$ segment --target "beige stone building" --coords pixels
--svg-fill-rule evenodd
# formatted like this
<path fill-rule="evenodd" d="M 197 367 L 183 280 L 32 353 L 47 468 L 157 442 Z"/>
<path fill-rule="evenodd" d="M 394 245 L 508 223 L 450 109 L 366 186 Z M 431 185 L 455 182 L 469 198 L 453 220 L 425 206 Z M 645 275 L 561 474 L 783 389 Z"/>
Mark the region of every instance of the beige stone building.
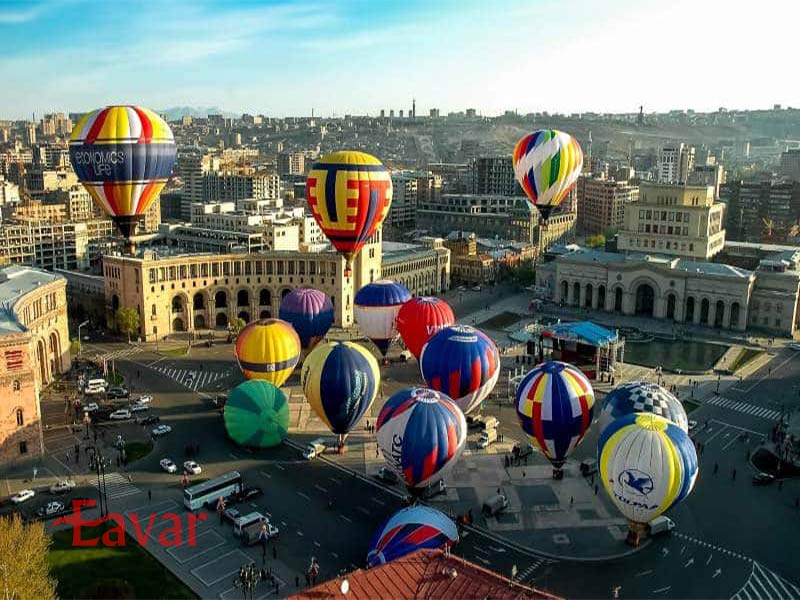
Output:
<path fill-rule="evenodd" d="M 67 322 L 66 281 L 62 276 L 27 267 L 9 266 L 0 270 L 0 369 L 0 460 L 15 460 L 44 452 L 39 399 L 42 387 L 50 383 L 58 374 L 67 372 L 70 367 L 69 342 Z"/>
<path fill-rule="evenodd" d="M 577 183 L 577 229 L 584 234 L 604 234 L 610 230 L 617 230 L 624 224 L 625 205 L 637 201 L 639 196 L 639 187 L 626 181 L 617 181 L 599 177 L 581 176 Z"/>

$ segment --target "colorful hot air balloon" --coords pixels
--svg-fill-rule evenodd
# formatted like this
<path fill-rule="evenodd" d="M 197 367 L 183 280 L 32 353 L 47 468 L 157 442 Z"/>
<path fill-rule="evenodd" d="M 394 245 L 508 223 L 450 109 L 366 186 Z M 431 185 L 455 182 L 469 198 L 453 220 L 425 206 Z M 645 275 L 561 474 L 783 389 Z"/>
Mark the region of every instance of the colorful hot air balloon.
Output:
<path fill-rule="evenodd" d="M 547 220 L 551 210 L 559 206 L 577 180 L 582 170 L 583 162 L 583 153 L 577 141 L 567 133 L 555 130 L 544 129 L 535 131 L 518 140 L 513 153 L 513 163 L 516 178 L 530 200 L 540 212 L 543 220 Z"/>
<path fill-rule="evenodd" d="M 419 361 L 422 376 L 430 388 L 443 392 L 456 401 L 464 413 L 468 414 L 480 406 L 481 402 L 489 395 L 496 385 L 500 371 L 500 360 L 497 348 L 493 341 L 481 331 L 465 325 L 455 325 L 443 328 L 432 337 L 423 348 Z"/>
<path fill-rule="evenodd" d="M 423 348 L 433 335 L 437 333 L 442 329 L 455 324 L 455 317 L 451 308 L 445 301 L 435 297 L 416 297 L 407 301 L 399 310 L 396 320 L 396 327 L 409 351 L 419 360 Z"/>
<path fill-rule="evenodd" d="M 240 446 L 266 448 L 273 447 L 281 443 L 287 437 L 289 424 L 289 405 L 283 392 L 269 382 L 257 380 L 252 380 L 242 383 L 232 390 L 226 402 L 223 415 L 226 430 L 230 438 Z"/>
<path fill-rule="evenodd" d="M 301 373 L 301 385 L 304 393 L 313 410 L 331 431 L 340 435 L 339 449 L 343 449 L 344 438 L 369 409 L 376 396 L 380 383 L 379 367 L 376 360 L 369 350 L 358 344 L 351 342 L 330 342 L 319 345 L 309 354 L 304 362 Z"/>
<path fill-rule="evenodd" d="M 151 110 L 136 106 L 111 106 L 87 113 L 77 122 L 70 137 L 69 148 L 71 163 L 79 179 L 101 209 L 110 216 L 128 242 L 130 251 L 134 248 L 131 238 L 136 235 L 136 227 L 171 175 L 177 151 L 172 132 L 166 122 Z"/>
<path fill-rule="evenodd" d="M 324 292 L 314 289 L 298 288 L 293 290 L 284 297 L 281 302 L 278 316 L 293 326 L 299 337 L 303 350 L 310 350 L 327 334 L 334 320 L 334 309 L 330 299 Z"/>
<path fill-rule="evenodd" d="M 363 152 L 351 151 L 339 151 L 324 156 L 312 166 L 307 179 L 306 199 L 313 216 L 331 243 L 345 258 L 347 262 L 345 275 L 349 276 L 353 259 L 370 237 L 374 235 L 388 213 L 392 198 L 392 186 L 390 174 L 377 158 Z"/>
<path fill-rule="evenodd" d="M 567 363 L 552 361 L 535 366 L 521 381 L 517 389 L 515 406 L 520 425 L 531 441 L 550 461 L 554 466 L 553 478 L 560 479 L 563 475 L 562 468 L 568 456 L 581 441 L 591 425 L 595 398 L 591 384 L 582 371 Z"/>
<path fill-rule="evenodd" d="M 649 413 L 634 413 L 615 420 L 603 431 L 598 442 L 598 462 L 600 475 L 603 485 L 611 500 L 629 521 L 630 528 L 628 542 L 638 545 L 640 535 L 646 524 L 686 498 L 692 490 L 698 473 L 698 460 L 694 445 L 686 432 L 676 425 L 659 416 Z"/>
<path fill-rule="evenodd" d="M 362 333 L 368 337 L 385 357 L 389 347 L 397 335 L 396 320 L 399 311 L 403 304 L 411 298 L 411 294 L 404 285 L 388 280 L 380 280 L 363 286 L 356 294 L 354 300 L 354 313 L 355 319 Z"/>
<path fill-rule="evenodd" d="M 388 465 L 406 484 L 413 493 L 421 493 L 429 485 L 441 479 L 453 466 L 463 451 L 466 440 L 467 429 L 465 416 L 456 403 L 445 395 L 430 389 L 420 388 L 406 388 L 399 391 L 386 401 L 376 421 L 376 436 L 379 447 Z"/>
<path fill-rule="evenodd" d="M 459 539 L 457 527 L 453 521 L 441 512 L 427 506 L 417 505 L 400 510 L 389 518 L 378 530 L 373 538 L 367 558 L 368 567 L 376 566 L 406 555 L 420 549 L 435 549 L 456 544 Z"/>
<path fill-rule="evenodd" d="M 246 378 L 265 380 L 279 387 L 288 379 L 298 362 L 301 349 L 299 337 L 291 325 L 281 319 L 265 319 L 250 323 L 240 333 L 236 342 L 234 352 L 239 366 Z"/>
<path fill-rule="evenodd" d="M 684 431 L 688 433 L 688 417 L 680 401 L 664 388 L 654 383 L 642 381 L 632 381 L 620 385 L 610 391 L 604 400 L 597 422 L 598 428 L 601 434 L 608 425 L 616 419 L 632 413 L 652 413 L 665 418 L 679 427 Z"/>

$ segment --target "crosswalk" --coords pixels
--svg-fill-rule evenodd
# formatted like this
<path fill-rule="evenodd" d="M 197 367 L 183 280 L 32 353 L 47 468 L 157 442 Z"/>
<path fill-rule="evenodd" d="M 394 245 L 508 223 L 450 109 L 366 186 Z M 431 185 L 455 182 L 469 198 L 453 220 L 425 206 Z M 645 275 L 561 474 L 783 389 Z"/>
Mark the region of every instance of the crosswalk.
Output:
<path fill-rule="evenodd" d="M 202 370 L 180 369 L 167 365 L 154 365 L 153 369 L 172 379 L 178 383 L 195 391 L 206 388 L 215 381 L 228 376 L 230 372 L 223 372 L 208 370 Z"/>
<path fill-rule="evenodd" d="M 117 472 L 114 472 L 105 474 L 105 490 L 109 500 L 117 499 L 139 493 L 142 491 L 135 485 L 129 481 L 127 477 Z M 98 483 L 96 479 L 92 481 L 92 485 L 96 490 L 98 487 Z M 101 479 L 101 485 L 103 480 Z"/>
<path fill-rule="evenodd" d="M 731 600 L 770 600 L 774 599 L 789 600 L 795 600 L 800 599 L 800 588 L 791 583 L 775 573 L 753 561 L 753 568 L 750 576 L 745 584 Z"/>
<path fill-rule="evenodd" d="M 112 351 L 103 353 L 98 356 L 98 360 L 118 360 L 132 357 L 144 351 L 143 349 L 137 346 L 130 346 L 128 347 L 120 348 Z"/>
<path fill-rule="evenodd" d="M 719 396 L 706 401 L 706 403 L 761 418 L 772 421 L 776 421 L 780 419 L 781 415 L 779 411 Z"/>
<path fill-rule="evenodd" d="M 542 566 L 552 562 L 554 562 L 547 559 L 539 558 L 533 562 L 524 570 L 518 574 L 516 578 L 519 582 L 524 583 L 530 583 L 533 581 L 535 572 Z"/>

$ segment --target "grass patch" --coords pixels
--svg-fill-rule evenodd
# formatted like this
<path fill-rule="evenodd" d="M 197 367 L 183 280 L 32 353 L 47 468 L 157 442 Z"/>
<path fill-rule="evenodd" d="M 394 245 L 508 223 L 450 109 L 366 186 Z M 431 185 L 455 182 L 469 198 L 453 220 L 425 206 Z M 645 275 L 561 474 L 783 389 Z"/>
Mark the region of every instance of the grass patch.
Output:
<path fill-rule="evenodd" d="M 106 378 L 110 385 L 114 386 L 118 385 L 122 385 L 124 382 L 124 377 L 121 373 L 110 372 Z"/>
<path fill-rule="evenodd" d="M 198 598 L 194 593 L 140 546 L 135 540 L 126 535 L 124 547 L 107 547 L 100 544 L 95 547 L 72 547 L 73 530 L 56 531 L 53 535 L 53 544 L 48 556 L 52 576 L 58 581 L 57 593 L 60 598 L 144 598 L 189 599 Z M 96 527 L 85 527 L 81 529 L 81 539 L 91 539 L 102 535 L 110 526 L 106 523 Z"/>
<path fill-rule="evenodd" d="M 126 444 L 125 449 L 128 462 L 133 462 L 142 458 L 150 453 L 153 448 L 153 444 L 150 440 L 145 442 L 131 442 Z"/>
<path fill-rule="evenodd" d="M 497 330 L 507 327 L 516 323 L 522 319 L 521 315 L 509 311 L 505 311 L 480 323 L 479 326 Z"/>
<path fill-rule="evenodd" d="M 159 350 L 158 354 L 165 356 L 172 357 L 176 357 L 185 356 L 188 352 L 188 346 L 181 346 L 181 347 L 163 350 Z"/>
<path fill-rule="evenodd" d="M 693 411 L 699 407 L 700 405 L 699 403 L 692 400 L 686 400 L 682 401 L 683 406 L 687 414 L 691 413 Z"/>
<path fill-rule="evenodd" d="M 732 373 L 737 371 L 765 352 L 760 349 L 742 348 L 732 362 L 729 369 Z"/>

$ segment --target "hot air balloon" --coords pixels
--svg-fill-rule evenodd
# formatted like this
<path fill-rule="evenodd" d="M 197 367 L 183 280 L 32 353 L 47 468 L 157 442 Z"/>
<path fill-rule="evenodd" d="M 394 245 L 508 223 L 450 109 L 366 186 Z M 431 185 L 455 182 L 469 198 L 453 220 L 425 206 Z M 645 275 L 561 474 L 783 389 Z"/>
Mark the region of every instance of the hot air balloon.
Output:
<path fill-rule="evenodd" d="M 406 286 L 389 280 L 380 280 L 363 286 L 356 294 L 354 300 L 354 313 L 355 319 L 362 333 L 368 337 L 385 357 L 389 347 L 397 335 L 396 320 L 399 311 L 402 305 L 412 297 Z"/>
<path fill-rule="evenodd" d="M 481 331 L 465 325 L 453 325 L 440 330 L 424 346 L 419 360 L 422 376 L 430 388 L 443 392 L 453 399 L 466 414 L 474 411 L 491 392 L 497 383 L 500 371 L 500 360 L 497 348 L 493 341 Z"/>
<path fill-rule="evenodd" d="M 680 401 L 664 388 L 654 383 L 642 381 L 634 381 L 622 384 L 611 390 L 604 400 L 597 422 L 598 428 L 601 433 L 613 420 L 632 413 L 652 413 L 665 418 L 688 433 L 688 418 Z"/>
<path fill-rule="evenodd" d="M 299 336 L 302 348 L 307 351 L 312 349 L 328 332 L 334 320 L 334 309 L 330 299 L 324 292 L 314 289 L 297 288 L 293 290 L 282 299 L 279 310 L 279 318 L 291 324 Z"/>
<path fill-rule="evenodd" d="M 541 213 L 542 219 L 546 222 L 552 209 L 559 206 L 579 177 L 583 164 L 583 153 L 577 141 L 567 133 L 555 130 L 543 129 L 527 134 L 517 142 L 513 154 L 513 163 L 516 178 L 531 202 Z"/>
<path fill-rule="evenodd" d="M 435 549 L 455 544 L 459 539 L 457 525 L 443 513 L 427 506 L 417 505 L 400 510 L 389 518 L 378 530 L 373 538 L 367 558 L 368 567 L 376 566 L 406 555 L 420 549 Z"/>
<path fill-rule="evenodd" d="M 291 325 L 281 319 L 265 319 L 250 323 L 240 333 L 236 342 L 234 352 L 240 368 L 246 378 L 265 380 L 279 387 L 288 379 L 298 362 L 301 349 L 299 337 Z"/>
<path fill-rule="evenodd" d="M 600 475 L 603 485 L 611 500 L 629 521 L 628 542 L 638 546 L 641 532 L 645 530 L 646 524 L 686 498 L 692 490 L 698 473 L 698 461 L 695 446 L 685 431 L 662 417 L 649 413 L 633 413 L 615 420 L 603 431 L 598 442 L 598 462 Z"/>
<path fill-rule="evenodd" d="M 350 277 L 353 257 L 357 254 L 370 237 L 374 235 L 388 213 L 392 198 L 392 186 L 390 174 L 377 158 L 363 152 L 351 151 L 339 151 L 324 156 L 312 166 L 307 179 L 306 199 L 311 213 L 331 243 L 346 259 L 345 275 Z"/>
<path fill-rule="evenodd" d="M 536 366 L 524 377 L 517 388 L 515 405 L 518 418 L 522 429 L 554 466 L 553 477 L 560 480 L 563 476 L 563 466 L 568 456 L 581 441 L 591 425 L 595 398 L 591 384 L 582 371 L 566 362 L 550 361 Z"/>
<path fill-rule="evenodd" d="M 166 122 L 151 110 L 136 106 L 110 106 L 87 113 L 79 120 L 72 131 L 69 144 L 70 159 L 77 176 L 97 204 L 115 223 L 126 240 L 131 254 L 135 248 L 131 238 L 136 235 L 137 226 L 170 177 L 177 152 L 172 132 Z"/>
<path fill-rule="evenodd" d="M 307 357 L 301 370 L 301 385 L 304 393 L 313 410 L 331 431 L 339 435 L 339 450 L 343 451 L 345 437 L 369 409 L 376 396 L 380 383 L 379 367 L 375 358 L 367 349 L 358 344 L 350 342 L 329 342 L 317 346 Z"/>
<path fill-rule="evenodd" d="M 239 445 L 249 447 L 269 448 L 280 444 L 287 437 L 289 424 L 289 406 L 283 392 L 269 382 L 257 380 L 251 380 L 240 384 L 231 391 L 226 402 L 223 415 L 226 430 L 230 438 Z"/>
<path fill-rule="evenodd" d="M 465 446 L 467 429 L 465 416 L 456 403 L 445 395 L 430 389 L 412 387 L 400 390 L 386 401 L 376 421 L 376 436 L 379 447 L 388 465 L 406 484 L 413 494 L 420 494 L 430 485 L 443 478 L 459 458 Z"/>
<path fill-rule="evenodd" d="M 416 297 L 407 301 L 399 310 L 396 320 L 396 327 L 409 351 L 419 360 L 424 345 L 429 341 L 431 337 L 442 329 L 455 324 L 455 316 L 450 306 L 443 300 L 433 297 Z"/>

